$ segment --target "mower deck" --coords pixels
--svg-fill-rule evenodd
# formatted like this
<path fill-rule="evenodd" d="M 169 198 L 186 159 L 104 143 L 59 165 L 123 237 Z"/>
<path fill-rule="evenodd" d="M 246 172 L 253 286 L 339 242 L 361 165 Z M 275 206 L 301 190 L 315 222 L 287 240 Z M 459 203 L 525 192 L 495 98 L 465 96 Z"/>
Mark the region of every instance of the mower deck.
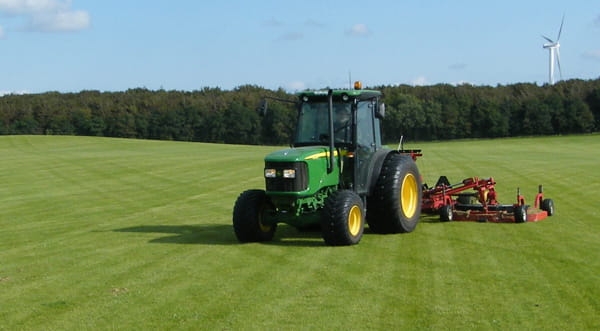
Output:
<path fill-rule="evenodd" d="M 482 179 L 475 177 L 468 178 L 457 184 L 451 185 L 445 176 L 441 176 L 434 188 L 423 187 L 422 212 L 432 214 L 439 213 L 441 221 L 468 221 L 502 223 L 515 223 L 534 222 L 542 220 L 554 213 L 554 202 L 550 199 L 544 199 L 543 189 L 540 184 L 533 207 L 525 204 L 525 199 L 520 193 L 520 189 L 517 189 L 517 196 L 516 203 L 508 205 L 498 203 L 494 178 Z M 472 189 L 472 192 L 464 192 Z"/>
<path fill-rule="evenodd" d="M 516 223 L 513 205 L 503 205 L 493 206 L 495 205 L 488 206 L 488 210 L 484 211 L 481 205 L 455 205 L 452 218 L 453 221 L 470 221 L 481 222 L 504 223 Z M 527 216 L 527 222 L 534 222 L 542 220 L 549 216 L 546 211 L 527 206 L 526 208 Z"/>

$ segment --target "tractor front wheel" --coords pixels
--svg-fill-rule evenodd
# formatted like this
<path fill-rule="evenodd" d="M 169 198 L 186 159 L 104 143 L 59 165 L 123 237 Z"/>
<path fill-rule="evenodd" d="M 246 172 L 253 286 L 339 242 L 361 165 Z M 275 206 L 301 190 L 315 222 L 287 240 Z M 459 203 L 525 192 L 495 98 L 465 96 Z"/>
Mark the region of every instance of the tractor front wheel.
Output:
<path fill-rule="evenodd" d="M 243 243 L 250 242 L 259 242 L 272 240 L 276 229 L 277 224 L 268 225 L 263 223 L 263 217 L 265 212 L 270 206 L 266 193 L 262 190 L 248 190 L 239 195 L 235 204 L 233 212 L 233 226 L 235 234 L 238 240 Z"/>
<path fill-rule="evenodd" d="M 364 205 L 361 198 L 355 192 L 348 190 L 341 190 L 335 192 L 326 199 L 321 218 L 322 235 L 324 240 L 327 245 L 336 246 L 353 245 L 359 243 L 363 235 L 365 218 L 364 215 Z"/>

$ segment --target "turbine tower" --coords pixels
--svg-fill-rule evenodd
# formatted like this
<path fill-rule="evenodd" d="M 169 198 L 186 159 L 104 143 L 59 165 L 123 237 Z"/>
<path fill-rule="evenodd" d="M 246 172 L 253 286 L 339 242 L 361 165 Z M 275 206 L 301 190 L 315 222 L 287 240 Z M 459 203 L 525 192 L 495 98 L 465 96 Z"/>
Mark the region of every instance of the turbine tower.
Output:
<path fill-rule="evenodd" d="M 554 73 L 555 69 L 555 66 L 557 66 L 559 71 L 560 77 L 562 80 L 562 72 L 560 64 L 560 51 L 559 53 L 560 46 L 559 42 L 564 22 L 564 14 L 563 16 L 556 41 L 553 40 L 543 35 L 542 36 L 548 43 L 543 44 L 543 48 L 549 50 L 549 84 L 552 85 L 555 83 Z"/>

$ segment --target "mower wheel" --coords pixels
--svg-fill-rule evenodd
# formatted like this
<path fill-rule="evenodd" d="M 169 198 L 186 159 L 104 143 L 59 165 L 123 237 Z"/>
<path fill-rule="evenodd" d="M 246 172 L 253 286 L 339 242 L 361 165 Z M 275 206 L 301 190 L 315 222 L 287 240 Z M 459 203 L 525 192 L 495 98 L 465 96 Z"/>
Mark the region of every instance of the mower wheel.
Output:
<path fill-rule="evenodd" d="M 327 245 L 336 246 L 353 245 L 359 243 L 363 235 L 365 218 L 364 215 L 364 205 L 362 199 L 355 192 L 348 190 L 341 190 L 335 192 L 326 199 L 321 218 L 322 237 Z"/>
<path fill-rule="evenodd" d="M 277 226 L 277 224 L 268 225 L 263 223 L 263 216 L 265 211 L 271 206 L 264 190 L 248 190 L 239 195 L 235 204 L 233 212 L 233 226 L 236 237 L 241 242 L 259 242 L 272 240 Z"/>
<path fill-rule="evenodd" d="M 554 213 L 554 204 L 552 199 L 545 199 L 542 201 L 541 208 L 541 209 L 547 212 L 548 216 L 552 216 Z"/>
<path fill-rule="evenodd" d="M 440 221 L 443 222 L 448 222 L 453 220 L 453 213 L 452 206 L 450 205 L 444 205 L 440 210 Z"/>
<path fill-rule="evenodd" d="M 519 205 L 514 207 L 514 214 L 515 222 L 518 223 L 523 223 L 527 222 L 527 210 L 525 205 Z"/>
<path fill-rule="evenodd" d="M 408 155 L 393 153 L 389 153 L 385 158 L 379 175 L 372 193 L 368 201 L 367 221 L 371 230 L 377 233 L 403 233 L 412 232 L 416 227 L 419 221 L 421 210 L 422 187 L 420 174 L 416 165 L 412 158 Z"/>

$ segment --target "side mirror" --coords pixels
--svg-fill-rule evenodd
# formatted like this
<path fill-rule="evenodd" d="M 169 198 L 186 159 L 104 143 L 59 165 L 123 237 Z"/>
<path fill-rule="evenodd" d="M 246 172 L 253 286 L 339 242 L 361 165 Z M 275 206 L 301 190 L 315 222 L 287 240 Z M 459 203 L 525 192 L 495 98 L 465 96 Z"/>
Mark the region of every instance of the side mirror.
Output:
<path fill-rule="evenodd" d="M 262 99 L 257 109 L 258 114 L 261 116 L 266 116 L 268 107 L 268 104 L 266 99 Z"/>
<path fill-rule="evenodd" d="M 384 103 L 380 103 L 378 108 L 375 114 L 375 117 L 379 119 L 383 119 L 385 116 L 385 105 Z"/>

